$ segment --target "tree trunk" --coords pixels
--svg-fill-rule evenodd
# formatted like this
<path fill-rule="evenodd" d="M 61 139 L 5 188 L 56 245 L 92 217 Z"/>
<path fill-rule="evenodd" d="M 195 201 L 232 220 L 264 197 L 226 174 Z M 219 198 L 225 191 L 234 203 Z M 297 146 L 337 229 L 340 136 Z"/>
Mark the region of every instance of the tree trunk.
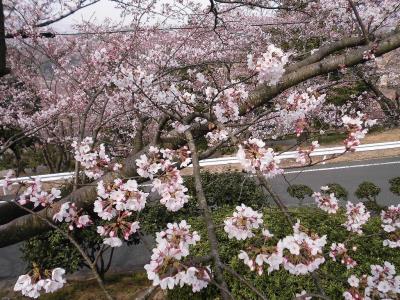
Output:
<path fill-rule="evenodd" d="M 5 30 L 3 5 L 2 0 L 0 0 L 0 77 L 1 77 L 10 73 L 10 70 L 7 68 L 6 63 L 6 52 L 7 52 L 5 36 Z"/>

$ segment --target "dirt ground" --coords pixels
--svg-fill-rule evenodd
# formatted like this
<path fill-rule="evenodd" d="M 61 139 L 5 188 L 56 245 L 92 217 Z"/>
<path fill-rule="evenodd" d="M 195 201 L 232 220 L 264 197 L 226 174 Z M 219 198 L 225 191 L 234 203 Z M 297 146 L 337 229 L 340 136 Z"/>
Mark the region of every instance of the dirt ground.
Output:
<path fill-rule="evenodd" d="M 127 274 L 117 274 L 107 276 L 106 287 L 107 291 L 117 300 L 140 299 L 144 299 L 142 297 L 150 286 L 150 284 L 144 272 L 137 272 L 139 273 Z M 62 289 L 51 294 L 43 294 L 39 299 L 48 300 L 100 300 L 105 299 L 104 295 L 99 288 L 95 280 L 91 279 L 87 280 L 67 280 L 67 284 Z M 0 299 L 10 299 L 17 300 L 28 299 L 20 294 L 12 291 L 13 283 L 12 283 L 6 288 L 0 289 Z M 156 290 L 146 299 L 159 300 L 165 299 L 165 295 Z"/>

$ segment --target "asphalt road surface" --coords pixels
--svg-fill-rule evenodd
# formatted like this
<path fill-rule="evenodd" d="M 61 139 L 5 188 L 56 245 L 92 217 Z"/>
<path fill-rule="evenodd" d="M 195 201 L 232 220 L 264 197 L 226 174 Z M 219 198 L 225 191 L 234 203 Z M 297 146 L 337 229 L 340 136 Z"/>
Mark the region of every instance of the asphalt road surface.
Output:
<path fill-rule="evenodd" d="M 331 164 L 319 165 L 301 170 L 287 170 L 285 173 L 286 179 L 292 184 L 305 184 L 311 187 L 314 191 L 318 191 L 320 187 L 329 183 L 337 183 L 341 185 L 348 191 L 349 195 L 348 200 L 355 202 L 359 201 L 354 194 L 359 184 L 364 181 L 369 181 L 374 183 L 381 188 L 381 193 L 377 196 L 378 204 L 387 205 L 396 204 L 400 203 L 400 198 L 389 191 L 389 179 L 400 176 L 400 157 L 393 158 L 377 159 Z M 286 204 L 291 205 L 298 204 L 297 200 L 289 196 L 287 192 L 288 183 L 281 176 L 272 179 L 273 190 L 280 196 Z M 304 203 L 313 203 L 312 199 L 305 199 Z"/>
<path fill-rule="evenodd" d="M 317 191 L 320 187 L 329 183 L 339 183 L 349 191 L 349 201 L 358 201 L 354 195 L 355 190 L 360 183 L 364 181 L 370 181 L 381 187 L 381 192 L 378 198 L 378 203 L 385 205 L 398 204 L 400 201 L 400 197 L 396 196 L 389 191 L 389 179 L 400 176 L 400 157 L 349 162 L 345 163 L 320 165 L 302 170 L 288 170 L 286 173 L 287 180 L 293 184 L 305 184 L 310 186 L 313 190 Z M 150 254 L 148 250 L 142 245 L 127 247 L 122 247 L 116 250 L 112 268 L 117 271 L 126 271 L 131 270 L 143 265 L 149 260 Z M 23 273 L 25 266 L 20 258 L 19 245 L 15 245 L 0 249 L 0 283 L 6 279 L 13 278 Z M 297 204 L 297 200 L 289 196 L 286 190 L 288 185 L 282 177 L 278 177 L 272 180 L 274 191 L 283 199 L 286 204 L 291 205 Z M 312 203 L 312 199 L 306 199 L 304 203 Z"/>

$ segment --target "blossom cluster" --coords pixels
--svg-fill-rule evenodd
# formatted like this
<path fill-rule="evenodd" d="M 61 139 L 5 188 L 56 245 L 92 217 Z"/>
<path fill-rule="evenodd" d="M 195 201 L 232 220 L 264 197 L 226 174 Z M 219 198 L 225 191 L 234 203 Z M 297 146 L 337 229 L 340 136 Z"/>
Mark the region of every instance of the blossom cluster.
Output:
<path fill-rule="evenodd" d="M 87 215 L 81 215 L 76 206 L 75 203 L 66 202 L 61 205 L 60 209 L 57 213 L 53 215 L 53 220 L 55 220 L 59 222 L 63 222 L 69 223 L 69 230 L 73 230 L 75 227 L 78 228 L 83 228 L 91 224 L 92 222 L 89 216 Z"/>
<path fill-rule="evenodd" d="M 115 179 L 113 182 L 105 185 L 103 181 L 99 181 L 97 187 L 97 193 L 98 197 L 94 204 L 94 213 L 95 211 L 102 220 L 110 220 L 116 216 L 117 216 L 118 212 L 125 211 L 141 211 L 145 206 L 148 193 L 141 192 L 138 188 L 138 183 L 134 180 L 129 180 Z"/>
<path fill-rule="evenodd" d="M 205 137 L 206 137 L 208 141 L 208 145 L 211 146 L 217 145 L 220 142 L 226 141 L 228 138 L 228 132 L 225 130 L 215 130 L 211 132 L 209 132 L 207 133 Z"/>
<path fill-rule="evenodd" d="M 112 247 L 118 247 L 122 246 L 122 241 L 120 237 L 122 237 L 126 240 L 129 240 L 130 236 L 138 231 L 140 227 L 138 221 L 131 222 L 129 219 L 132 213 L 129 211 L 123 211 L 118 213 L 116 220 L 112 223 L 107 224 L 103 226 L 97 226 L 97 232 L 100 236 L 104 237 L 103 243 Z"/>
<path fill-rule="evenodd" d="M 310 154 L 316 149 L 320 147 L 318 141 L 313 141 L 310 147 L 306 148 L 302 148 L 298 147 L 297 150 L 296 162 L 297 162 L 303 165 L 307 163 L 308 160 L 310 160 Z"/>
<path fill-rule="evenodd" d="M 279 270 L 280 266 L 283 261 L 282 252 L 275 246 L 265 246 L 265 242 L 271 239 L 274 236 L 266 229 L 263 230 L 264 241 L 264 245 L 260 248 L 254 247 L 249 247 L 248 251 L 240 250 L 238 257 L 249 267 L 251 271 L 256 271 L 260 275 L 262 275 L 264 271 L 264 263 L 268 265 L 268 274 L 275 270 Z"/>
<path fill-rule="evenodd" d="M 79 162 L 85 169 L 85 174 L 90 178 L 97 179 L 101 177 L 104 173 L 104 169 L 111 169 L 115 171 L 121 168 L 121 165 L 117 163 L 112 165 L 110 157 L 105 153 L 105 148 L 103 144 L 100 144 L 99 149 L 93 149 L 93 139 L 90 137 L 86 137 L 79 143 L 75 140 L 71 145 L 75 151 L 75 160 Z"/>
<path fill-rule="evenodd" d="M 187 189 L 183 184 L 183 179 L 173 161 L 178 159 L 181 163 L 181 167 L 187 166 L 190 162 L 190 152 L 186 147 L 182 149 L 177 150 L 163 149 L 159 149 L 155 147 L 150 147 L 148 154 L 148 156 L 143 154 L 136 161 L 138 174 L 143 177 L 152 179 L 153 191 L 157 191 L 161 197 L 160 201 L 169 211 L 176 211 L 182 208 L 188 201 Z M 158 177 L 154 178 L 155 174 Z"/>
<path fill-rule="evenodd" d="M 276 246 L 266 246 L 265 242 L 274 236 L 267 230 L 263 230 L 263 234 L 265 241 L 263 246 L 259 248 L 253 246 L 249 247 L 248 251 L 240 250 L 239 258 L 253 271 L 257 271 L 260 276 L 263 272 L 263 265 L 264 263 L 268 265 L 268 274 L 275 270 L 279 270 L 281 264 L 284 269 L 295 275 L 303 275 L 315 271 L 325 260 L 323 253 L 323 247 L 325 246 L 327 238 L 325 234 L 321 239 L 317 234 L 312 234 L 311 236 L 300 230 L 300 222 L 298 221 L 293 227 L 294 233 L 279 240 Z"/>
<path fill-rule="evenodd" d="M 389 238 L 383 241 L 383 245 L 392 248 L 400 248 L 400 204 L 396 206 L 392 205 L 386 211 L 382 211 L 381 213 L 382 227 L 384 231 L 388 233 Z"/>
<path fill-rule="evenodd" d="M 193 292 L 199 291 L 207 286 L 210 279 L 211 272 L 209 267 L 202 267 L 188 266 L 181 260 L 189 255 L 189 247 L 196 244 L 201 239 L 196 231 L 192 232 L 190 230 L 191 226 L 184 220 L 179 223 L 168 223 L 167 229 L 156 234 L 156 238 L 157 246 L 153 250 L 150 263 L 144 266 L 147 272 L 148 279 L 153 281 L 154 286 L 159 286 L 163 289 L 172 289 L 176 286 L 190 285 Z"/>
<path fill-rule="evenodd" d="M 360 140 L 364 138 L 366 133 L 368 132 L 368 128 L 374 126 L 377 120 L 369 120 L 365 114 L 358 112 L 355 118 L 346 115 L 342 117 L 342 121 L 344 126 L 348 132 L 348 135 L 344 142 L 346 149 L 350 151 L 355 151 L 356 146 L 360 145 Z"/>
<path fill-rule="evenodd" d="M 225 223 L 224 229 L 230 239 L 235 238 L 238 240 L 244 240 L 250 238 L 254 236 L 253 229 L 258 229 L 263 222 L 262 214 L 255 211 L 250 207 L 243 204 L 241 206 L 237 206 L 235 211 L 232 217 L 225 218 L 224 225 Z"/>
<path fill-rule="evenodd" d="M 234 121 L 239 119 L 239 105 L 245 101 L 248 96 L 248 92 L 245 90 L 243 85 L 238 84 L 233 88 L 228 88 L 218 93 L 217 89 L 209 88 L 206 92 L 208 98 L 215 97 L 214 113 L 218 121 L 222 123 L 225 123 L 229 121 Z"/>
<path fill-rule="evenodd" d="M 329 193 L 329 187 L 327 186 L 322 186 L 320 192 L 314 192 L 312 196 L 314 199 L 318 207 L 329 214 L 335 214 L 339 208 L 338 201 L 334 193 Z"/>
<path fill-rule="evenodd" d="M 255 253 L 250 257 L 248 252 L 241 250 L 239 256 L 238 254 L 239 259 L 242 259 L 244 263 L 249 267 L 251 271 L 256 271 L 258 275 L 262 275 L 264 271 L 264 266 L 263 268 L 264 263 L 268 265 L 268 274 L 275 270 L 279 270 L 279 268 L 283 261 L 282 253 L 277 252 L 276 247 L 270 247 L 270 249 L 264 248 L 259 249 L 260 253 L 256 254 Z"/>
<path fill-rule="evenodd" d="M 363 59 L 366 60 L 374 60 L 376 58 L 373 50 L 367 50 L 363 52 Z"/>
<path fill-rule="evenodd" d="M 367 211 L 363 203 L 360 202 L 356 204 L 351 203 L 353 202 L 348 201 L 346 205 L 346 213 L 347 219 L 345 223 L 343 224 L 346 228 L 348 231 L 353 232 L 360 234 L 362 234 L 362 226 L 369 220 L 370 216 L 370 212 Z"/>
<path fill-rule="evenodd" d="M 389 262 L 385 261 L 383 265 L 371 265 L 371 276 L 363 275 L 360 279 L 353 275 L 349 277 L 348 281 L 350 288 L 342 294 L 346 300 L 353 300 L 364 299 L 368 300 L 377 299 L 398 299 L 400 295 L 400 276 L 396 274 L 395 267 Z"/>
<path fill-rule="evenodd" d="M 94 204 L 94 212 L 96 212 L 100 218 L 106 221 L 112 221 L 104 225 L 97 227 L 97 232 L 104 238 L 103 243 L 113 247 L 118 247 L 122 245 L 121 237 L 129 241 L 130 236 L 138 231 L 140 223 L 131 221 L 132 212 L 138 212 L 144 209 L 148 193 L 143 192 L 138 189 L 138 185 L 136 181 L 131 179 L 129 180 L 115 179 L 112 183 L 104 184 L 103 181 L 98 181 L 97 190 L 98 197 Z"/>
<path fill-rule="evenodd" d="M 51 205 L 56 199 L 61 198 L 61 190 L 54 188 L 51 189 L 50 193 L 42 190 L 42 184 L 40 179 L 36 178 L 34 182 L 30 182 L 24 183 L 27 187 L 23 193 L 19 196 L 18 201 L 20 205 L 25 205 L 32 202 L 34 207 L 39 207 L 37 206 L 45 207 Z"/>
<path fill-rule="evenodd" d="M 318 235 L 314 234 L 310 236 L 300 230 L 300 222 L 298 221 L 293 227 L 294 232 L 292 236 L 287 236 L 279 241 L 277 247 L 283 255 L 283 267 L 292 274 L 297 275 L 303 275 L 314 271 L 319 268 L 320 265 L 325 262 L 325 258 L 323 256 L 323 248 L 327 241 L 326 235 L 319 237 Z"/>
<path fill-rule="evenodd" d="M 237 153 L 237 157 L 245 171 L 251 173 L 255 174 L 259 171 L 265 176 L 270 178 L 283 173 L 283 169 L 280 169 L 278 165 L 280 161 L 278 157 L 275 154 L 272 148 L 265 148 L 265 144 L 262 140 L 254 138 L 250 138 L 249 140 L 245 141 L 240 145 Z"/>
<path fill-rule="evenodd" d="M 357 264 L 357 262 L 348 255 L 348 250 L 344 244 L 342 243 L 333 243 L 331 246 L 331 251 L 330 249 L 329 255 L 332 259 L 334 261 L 338 261 L 338 260 L 349 269 L 354 268 Z M 353 247 L 353 250 L 356 250 L 356 247 Z"/>
<path fill-rule="evenodd" d="M 279 118 L 278 117 L 277 129 L 284 129 L 281 127 L 289 127 L 291 132 L 294 130 L 297 136 L 300 136 L 304 130 L 308 127 L 308 121 L 311 117 L 313 112 L 319 112 L 320 108 L 325 101 L 326 95 L 317 93 L 311 89 L 307 89 L 307 91 L 303 92 L 295 91 L 290 94 L 287 98 L 285 102 L 281 104 L 276 104 L 277 113 Z"/>
<path fill-rule="evenodd" d="M 254 58 L 252 54 L 248 54 L 248 69 L 258 72 L 258 79 L 260 83 L 266 82 L 271 85 L 276 85 L 279 81 L 285 71 L 284 67 L 288 60 L 288 56 L 282 50 L 278 48 L 273 45 L 269 45 L 266 52 L 259 57 L 255 63 Z"/>
<path fill-rule="evenodd" d="M 15 177 L 14 171 L 13 170 L 9 170 L 6 174 L 6 175 L 3 180 L 0 181 L 1 184 L 3 188 L 3 194 L 6 195 L 7 195 L 8 191 L 10 191 L 12 186 L 12 183 L 11 178 Z"/>
<path fill-rule="evenodd" d="M 64 283 L 66 282 L 63 276 L 65 274 L 65 270 L 61 268 L 55 268 L 50 272 L 46 270 L 43 275 L 37 267 L 33 271 L 33 275 L 26 274 L 19 277 L 14 287 L 14 291 L 21 291 L 22 295 L 32 298 L 38 298 L 42 289 L 46 293 L 52 293 L 57 290 L 63 287 Z"/>

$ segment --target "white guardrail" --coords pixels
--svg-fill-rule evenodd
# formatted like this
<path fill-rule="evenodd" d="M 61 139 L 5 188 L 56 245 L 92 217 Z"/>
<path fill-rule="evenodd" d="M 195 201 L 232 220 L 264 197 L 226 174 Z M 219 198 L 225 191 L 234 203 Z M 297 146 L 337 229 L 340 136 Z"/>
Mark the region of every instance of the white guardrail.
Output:
<path fill-rule="evenodd" d="M 11 179 L 11 181 L 19 182 L 24 181 L 33 180 L 39 177 L 42 182 L 48 182 L 66 180 L 72 178 L 75 172 L 65 172 L 63 173 L 50 174 L 24 177 L 20 177 Z M 374 143 L 361 145 L 356 147 L 356 152 L 383 150 L 396 148 L 400 148 L 400 141 L 396 141 L 394 142 Z M 237 158 L 233 156 L 228 157 L 224 157 L 207 159 L 200 161 L 200 166 L 212 166 L 232 164 L 238 164 L 239 162 Z M 343 153 L 345 150 L 345 146 L 338 146 L 340 147 L 323 148 L 319 148 L 315 150 L 311 153 L 311 156 L 323 156 Z M 291 151 L 277 154 L 280 159 L 285 159 L 296 158 L 297 151 Z M 3 185 L 3 181 L 0 181 L 0 187 L 4 186 Z"/>

